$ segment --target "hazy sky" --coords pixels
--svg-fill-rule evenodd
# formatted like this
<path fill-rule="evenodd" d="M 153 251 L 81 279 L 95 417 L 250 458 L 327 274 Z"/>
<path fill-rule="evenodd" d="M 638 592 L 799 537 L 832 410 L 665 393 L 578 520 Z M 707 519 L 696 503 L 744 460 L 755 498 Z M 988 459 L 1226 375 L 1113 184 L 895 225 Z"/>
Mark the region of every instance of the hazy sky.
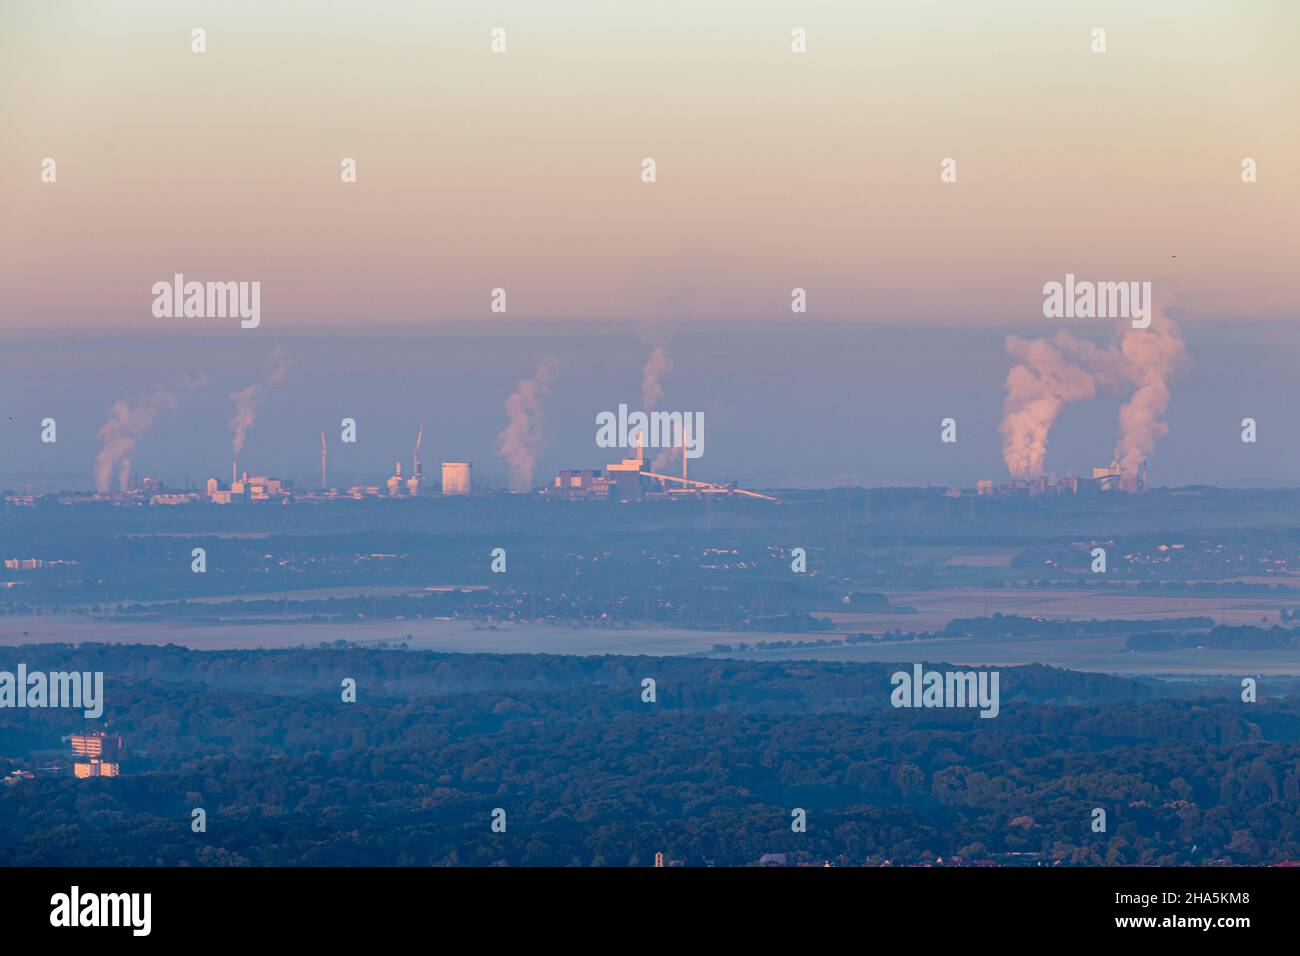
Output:
<path fill-rule="evenodd" d="M 998 434 L 1008 332 L 1043 337 L 1063 328 L 1101 342 L 1112 332 L 1107 324 L 1043 319 L 1042 284 L 1064 277 L 1149 280 L 1174 303 L 1192 361 L 1173 389 L 1169 431 L 1152 460 L 1152 480 L 1297 481 L 1300 450 L 1276 442 L 1206 454 L 1245 414 L 1277 422 L 1270 439 L 1294 423 L 1300 244 L 1300 5 L 1291 2 L 941 3 L 790 2 L 132 3 L 93 5 L 7 0 L 0 8 L 0 417 L 6 430 L 0 474 L 87 475 L 107 406 L 180 371 L 209 377 L 140 441 L 137 467 L 174 477 L 222 467 L 230 391 L 257 381 L 267 351 L 282 345 L 295 368 L 250 434 L 248 452 L 283 472 L 314 473 L 318 425 L 356 405 L 369 417 L 362 472 L 403 456 L 420 419 L 491 472 L 506 395 L 546 352 L 563 363 L 546 413 L 552 441 L 539 470 L 603 463 L 588 417 L 638 396 L 645 324 L 670 329 L 666 407 L 700 409 L 711 416 L 707 464 L 746 480 L 819 484 L 852 474 L 865 481 L 949 481 L 1003 476 Z M 179 272 L 191 279 L 260 281 L 263 324 L 249 331 L 226 319 L 155 319 L 150 286 Z M 1064 473 L 1110 457 L 1117 401 L 1069 407 L 1054 433 L 1048 465 Z M 32 419 L 65 408 L 57 448 L 34 445 Z M 959 445 L 937 447 L 937 419 L 961 409 Z M 488 312 L 491 288 L 507 289 L 508 316 Z M 790 313 L 792 287 L 807 288 L 809 314 Z M 358 183 L 340 182 L 342 158 L 357 159 Z M 191 28 L 207 29 L 207 53 L 191 53 Z M 808 53 L 791 53 L 791 29 L 807 30 Z M 1244 157 L 1258 161 L 1258 183 L 1240 182 Z M 492 28 L 505 28 L 508 53 L 490 52 Z M 642 158 L 656 159 L 658 182 L 640 182 Z M 940 183 L 940 162 L 956 159 L 957 183 Z M 44 158 L 57 160 L 57 183 L 40 181 Z M 1091 53 L 1093 28 L 1105 28 L 1107 52 Z"/>

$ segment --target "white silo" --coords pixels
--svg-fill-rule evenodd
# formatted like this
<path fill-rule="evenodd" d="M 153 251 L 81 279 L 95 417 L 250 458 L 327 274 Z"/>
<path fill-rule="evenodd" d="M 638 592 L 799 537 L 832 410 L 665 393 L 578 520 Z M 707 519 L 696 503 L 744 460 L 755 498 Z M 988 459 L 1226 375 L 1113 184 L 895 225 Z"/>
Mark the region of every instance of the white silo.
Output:
<path fill-rule="evenodd" d="M 442 495 L 456 495 L 469 494 L 471 490 L 471 464 L 467 462 L 443 462 L 441 466 L 442 470 Z"/>

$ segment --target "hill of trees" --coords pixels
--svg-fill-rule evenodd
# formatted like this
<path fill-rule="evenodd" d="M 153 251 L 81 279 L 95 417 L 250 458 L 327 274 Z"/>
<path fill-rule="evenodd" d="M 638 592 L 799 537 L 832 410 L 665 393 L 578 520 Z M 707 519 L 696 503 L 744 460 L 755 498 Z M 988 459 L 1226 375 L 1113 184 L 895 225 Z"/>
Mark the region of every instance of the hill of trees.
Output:
<path fill-rule="evenodd" d="M 68 710 L 0 710 L 0 770 L 41 765 L 38 752 L 60 749 L 60 736 L 90 728 L 122 734 L 127 750 L 119 778 L 81 780 L 47 774 L 0 788 L 0 865 L 63 865 L 649 865 L 657 851 L 690 864 L 745 865 L 770 852 L 849 864 L 920 863 L 944 856 L 1004 863 L 1135 864 L 1268 863 L 1300 858 L 1300 706 L 1293 695 L 1244 705 L 1228 680 L 1215 694 L 1037 666 L 1002 669 L 1000 716 L 982 720 L 974 710 L 894 709 L 889 703 L 891 665 L 605 656 L 457 655 L 349 648 L 279 651 L 195 652 L 178 647 L 41 645 L 15 649 L 5 657 L 33 669 L 104 671 L 106 718 L 93 723 Z M 807 833 L 791 832 L 792 809 L 807 810 Z M 343 703 L 340 687 L 349 676 L 357 682 L 356 703 Z M 191 832 L 191 811 L 206 810 L 207 832 Z M 1106 810 L 1107 832 L 1091 832 L 1092 810 Z M 491 832 L 493 809 L 506 810 L 507 832 Z M 642 701 L 645 678 L 655 679 L 656 702 Z"/>

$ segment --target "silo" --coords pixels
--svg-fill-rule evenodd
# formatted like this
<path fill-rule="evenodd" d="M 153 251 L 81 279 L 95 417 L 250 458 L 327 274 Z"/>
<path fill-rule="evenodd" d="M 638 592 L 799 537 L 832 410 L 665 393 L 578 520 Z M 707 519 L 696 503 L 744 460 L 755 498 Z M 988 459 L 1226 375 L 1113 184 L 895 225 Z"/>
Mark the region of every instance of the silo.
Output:
<path fill-rule="evenodd" d="M 442 470 L 442 495 L 450 495 L 469 494 L 471 490 L 471 464 L 467 462 L 443 462 L 441 466 Z"/>

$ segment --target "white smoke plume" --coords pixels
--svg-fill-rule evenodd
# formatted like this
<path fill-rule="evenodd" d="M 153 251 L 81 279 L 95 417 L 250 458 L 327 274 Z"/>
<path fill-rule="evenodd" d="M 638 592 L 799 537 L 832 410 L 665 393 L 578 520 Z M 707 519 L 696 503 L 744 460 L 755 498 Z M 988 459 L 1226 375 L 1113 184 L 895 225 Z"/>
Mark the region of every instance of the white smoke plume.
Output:
<path fill-rule="evenodd" d="M 1120 413 L 1120 436 L 1114 456 L 1125 473 L 1135 474 L 1154 449 L 1155 440 L 1168 431 L 1162 417 L 1170 402 L 1169 382 L 1184 362 L 1184 346 L 1175 324 L 1162 310 L 1154 311 L 1150 328 L 1134 329 L 1129 322 L 1118 345 L 1101 347 L 1062 331 L 1050 339 L 1027 340 L 1011 335 L 1006 341 L 1007 351 L 1020 362 L 1008 372 L 1001 430 L 1005 464 L 1013 478 L 1037 478 L 1043 475 L 1050 432 L 1066 403 L 1094 398 L 1100 389 L 1121 393 L 1132 387 L 1133 391 Z"/>
<path fill-rule="evenodd" d="M 657 409 L 664 396 L 663 380 L 673 370 L 673 362 L 666 345 L 670 333 L 660 324 L 646 322 L 638 327 L 638 337 L 653 348 L 643 367 L 641 388 L 642 396 L 642 409 L 647 413 Z M 662 447 L 649 467 L 654 472 L 670 466 L 670 462 L 681 459 L 682 445 Z"/>
<path fill-rule="evenodd" d="M 266 390 L 274 386 L 282 384 L 289 370 L 289 364 L 281 349 L 276 349 L 268 355 L 266 372 L 262 380 L 241 390 L 232 392 L 230 396 L 235 404 L 235 410 L 230 421 L 230 426 L 233 432 L 232 453 L 236 458 L 243 449 L 249 431 L 256 420 Z"/>
<path fill-rule="evenodd" d="M 1010 370 L 1005 383 L 1004 415 L 1001 427 L 1004 460 L 1011 475 L 1016 478 L 1035 478 L 1043 475 L 1050 432 L 1066 403 L 1094 398 L 1098 382 L 1092 373 L 1069 359 L 1066 354 L 1076 342 L 1068 333 L 1061 333 L 1053 340 L 1027 340 L 1011 335 L 1006 340 L 1007 351 L 1021 362 Z"/>
<path fill-rule="evenodd" d="M 683 451 L 682 446 L 678 444 L 665 446 L 661 448 L 651 464 L 650 470 L 662 474 L 666 473 L 664 469 L 676 466 L 679 471 Z"/>
<path fill-rule="evenodd" d="M 684 423 L 684 429 L 680 434 L 674 429 L 672 444 L 662 446 L 650 465 L 650 470 L 661 474 L 669 473 L 665 470 L 671 468 L 673 473 L 681 472 L 683 465 L 683 457 L 684 443 L 689 443 L 691 436 L 684 430 L 689 427 L 689 423 Z"/>
<path fill-rule="evenodd" d="M 641 388 L 643 410 L 647 413 L 657 408 L 664 395 L 663 378 L 672 371 L 673 362 L 666 348 L 661 345 L 654 348 L 643 367 Z"/>
<path fill-rule="evenodd" d="M 497 451 L 509 467 L 511 488 L 517 492 L 525 492 L 531 489 L 538 458 L 544 444 L 544 424 L 543 401 L 550 393 L 551 386 L 559 370 L 559 362 L 550 356 L 540 360 L 533 376 L 519 381 L 505 405 L 509 424 L 497 437 Z"/>
<path fill-rule="evenodd" d="M 175 411 L 180 405 L 180 393 L 203 384 L 203 377 L 176 376 L 165 384 L 156 385 L 131 402 L 121 398 L 108 408 L 108 419 L 96 434 L 102 445 L 96 456 L 94 469 L 97 492 L 108 493 L 115 470 L 117 474 L 120 490 L 127 491 L 131 470 L 130 455 L 136 447 L 140 438 L 152 428 L 164 412 Z"/>
<path fill-rule="evenodd" d="M 1168 424 L 1162 419 L 1170 401 L 1170 381 L 1185 363 L 1185 346 L 1176 324 L 1160 310 L 1155 310 L 1149 328 L 1145 330 L 1129 329 L 1120 345 L 1135 390 L 1119 412 L 1120 436 L 1116 446 L 1115 457 L 1124 473 L 1135 474 L 1154 451 L 1156 440 L 1168 433 Z"/>

